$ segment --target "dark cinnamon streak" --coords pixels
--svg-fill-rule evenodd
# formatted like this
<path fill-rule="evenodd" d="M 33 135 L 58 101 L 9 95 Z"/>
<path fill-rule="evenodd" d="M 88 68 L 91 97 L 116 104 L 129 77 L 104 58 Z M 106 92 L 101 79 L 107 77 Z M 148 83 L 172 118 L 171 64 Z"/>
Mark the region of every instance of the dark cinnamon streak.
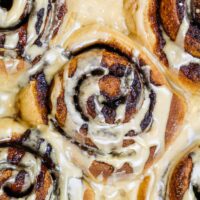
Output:
<path fill-rule="evenodd" d="M 135 69 L 133 84 L 132 82 L 131 89 L 131 90 L 127 98 L 126 105 L 125 122 L 128 122 L 131 118 L 134 112 L 135 113 L 136 111 L 136 107 L 141 96 L 142 88 L 143 90 L 141 80 L 139 75 L 137 71 Z"/>
<path fill-rule="evenodd" d="M 176 0 L 176 4 L 178 15 L 179 20 L 181 23 L 184 17 L 184 12 L 186 8 L 185 5 L 185 0 Z"/>
<path fill-rule="evenodd" d="M 50 14 L 52 7 L 51 2 L 50 4 L 50 0 L 48 3 L 47 10 L 47 17 L 45 18 L 44 27 L 43 29 L 36 40 L 35 43 L 35 44 L 40 47 L 44 44 L 41 42 L 41 39 L 45 31 L 45 29 L 47 25 L 47 24 Z M 42 22 L 43 24 L 43 21 Z"/>
<path fill-rule="evenodd" d="M 46 170 L 43 165 L 41 169 L 41 170 L 37 178 L 36 190 L 39 190 L 42 186 L 43 188 L 44 182 L 44 181 Z"/>
<path fill-rule="evenodd" d="M 17 198 L 21 198 L 25 197 L 31 193 L 33 189 L 33 185 L 30 185 L 27 189 L 23 191 L 23 186 L 25 182 L 25 177 L 27 174 L 27 172 L 23 170 L 21 171 L 17 174 L 14 184 L 13 182 L 13 184 L 4 186 L 4 188 L 3 189 L 7 196 Z"/>
<path fill-rule="evenodd" d="M 97 117 L 96 116 L 95 105 L 94 99 L 94 96 L 90 96 L 87 101 L 87 111 L 89 115 L 93 118 Z"/>
<path fill-rule="evenodd" d="M 105 105 L 102 110 L 103 111 L 101 111 L 105 119 L 105 122 L 109 124 L 114 124 L 116 115 L 116 110 L 111 108 L 112 107 L 109 107 Z"/>
<path fill-rule="evenodd" d="M 45 77 L 44 73 L 40 73 L 38 74 L 37 74 L 32 77 L 31 76 L 31 80 L 36 80 L 36 87 L 38 103 L 42 114 L 42 118 L 45 124 L 49 123 L 48 122 L 47 116 L 48 112 L 48 106 L 47 108 L 48 102 L 48 92 L 49 88 L 47 83 Z"/>
<path fill-rule="evenodd" d="M 109 68 L 109 74 L 112 75 L 116 76 L 117 77 L 123 77 L 125 74 L 126 68 L 127 67 L 120 64 L 114 64 L 113 66 Z"/>
<path fill-rule="evenodd" d="M 194 82 L 200 82 L 200 64 L 196 63 L 191 63 L 188 65 L 183 66 L 180 68 L 180 72 L 189 79 Z"/>
<path fill-rule="evenodd" d="M 8 12 L 10 10 L 13 4 L 13 0 L 1 0 L 0 3 L 0 7 L 5 8 Z"/>
<path fill-rule="evenodd" d="M 200 1 L 198 0 L 191 0 L 191 15 L 193 22 L 197 24 L 198 25 L 200 25 L 200 13 L 196 11 L 199 9 L 200 9 Z"/>
<path fill-rule="evenodd" d="M 20 171 L 17 175 L 15 179 L 15 182 L 14 183 L 4 187 L 4 192 L 5 190 L 8 195 L 9 193 L 9 196 L 16 197 L 20 198 L 19 197 L 21 196 L 22 198 L 23 194 L 21 194 L 25 179 L 26 174 L 27 175 L 26 171 L 22 170 L 23 171 Z"/>
<path fill-rule="evenodd" d="M 6 40 L 5 34 L 1 34 L 0 37 L 0 48 L 3 48 L 5 43 L 5 38 Z"/>
<path fill-rule="evenodd" d="M 192 186 L 194 193 L 194 194 L 197 200 L 199 200 L 200 199 L 200 195 L 199 186 L 194 185 Z"/>
<path fill-rule="evenodd" d="M 159 12 L 160 10 L 160 1 L 162 0 L 154 0 L 149 10 L 148 15 L 151 25 L 153 31 L 156 36 L 157 40 L 156 41 L 155 49 L 154 49 L 156 54 L 167 67 L 168 65 L 168 61 L 166 56 L 163 50 L 164 47 L 166 43 L 163 37 L 161 27 L 161 21 Z"/>
<path fill-rule="evenodd" d="M 46 9 L 42 8 L 37 12 L 37 21 L 35 25 L 35 29 L 37 34 L 39 34 L 43 21 L 44 14 L 45 10 Z"/>
<path fill-rule="evenodd" d="M 152 115 L 156 102 L 156 95 L 152 89 L 151 92 L 149 96 L 150 100 L 150 104 L 149 109 L 145 115 L 145 116 L 140 125 L 140 126 L 143 132 L 152 122 L 153 115 Z"/>
<path fill-rule="evenodd" d="M 88 121 L 89 121 L 88 117 L 84 114 L 79 102 L 79 99 L 80 87 L 83 82 L 87 77 L 86 75 L 83 75 L 79 80 L 77 85 L 75 89 L 76 93 L 73 98 L 74 99 L 74 103 L 76 110 L 80 113 L 83 120 Z"/>
<path fill-rule="evenodd" d="M 185 193 L 189 187 L 192 170 L 193 166 L 192 159 L 190 156 L 187 156 L 184 158 L 178 163 L 173 171 L 171 178 L 170 176 L 169 189 L 169 196 L 170 200 L 182 200 L 184 196 Z"/>
<path fill-rule="evenodd" d="M 65 15 L 67 12 L 67 8 L 65 4 L 61 5 L 57 13 L 57 17 L 55 17 L 59 20 L 57 21 L 53 22 L 57 24 L 57 26 L 55 30 L 54 29 L 53 38 L 56 34 L 57 36 L 58 31 L 63 20 Z"/>
<path fill-rule="evenodd" d="M 200 27 L 199 29 L 200 26 L 194 23 L 191 23 L 188 30 L 187 34 L 191 36 L 193 38 L 199 41 L 200 43 Z M 199 50 L 200 52 L 200 49 Z"/>
<path fill-rule="evenodd" d="M 7 159 L 9 163 L 16 165 L 18 165 L 21 160 L 25 154 L 25 151 L 21 149 L 13 148 L 9 148 L 8 151 L 8 157 Z"/>
<path fill-rule="evenodd" d="M 19 33 L 18 31 L 19 38 L 17 46 L 18 51 L 18 55 L 22 55 L 24 51 L 24 48 L 26 44 L 27 40 L 27 24 L 19 28 Z"/>

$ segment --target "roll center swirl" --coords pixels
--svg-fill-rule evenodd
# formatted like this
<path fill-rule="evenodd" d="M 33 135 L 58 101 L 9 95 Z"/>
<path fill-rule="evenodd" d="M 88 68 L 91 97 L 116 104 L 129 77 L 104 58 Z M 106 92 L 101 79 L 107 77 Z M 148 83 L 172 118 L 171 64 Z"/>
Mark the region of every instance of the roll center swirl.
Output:
<path fill-rule="evenodd" d="M 95 126 L 107 126 L 109 127 L 113 124 L 116 127 L 125 123 L 129 123 L 133 119 L 135 115 L 139 115 L 135 118 L 143 118 L 143 119 L 137 130 L 138 133 L 146 129 L 151 123 L 151 119 L 146 120 L 144 115 L 145 113 L 139 114 L 138 113 L 143 105 L 145 112 L 149 113 L 147 108 L 152 106 L 152 109 L 149 114 L 153 111 L 153 104 L 154 98 L 150 98 L 151 89 L 145 84 L 144 77 L 139 73 L 135 64 L 131 63 L 125 58 L 115 53 L 112 53 L 108 51 L 93 51 L 97 54 L 88 58 L 79 59 L 81 60 L 74 65 L 75 59 L 68 67 L 72 69 L 75 66 L 74 72 L 69 72 L 70 79 L 74 84 L 74 92 L 73 99 L 76 111 L 79 112 L 84 123 L 91 123 Z M 66 92 L 70 94 L 70 91 Z M 107 129 L 104 127 L 104 131 Z"/>
<path fill-rule="evenodd" d="M 79 79 L 74 98 L 76 105 L 77 110 L 81 109 L 82 117 L 88 121 L 89 119 L 93 119 L 99 124 L 107 123 L 112 124 L 117 123 L 117 124 L 126 122 L 130 121 L 131 117 L 136 110 L 137 105 L 139 98 L 138 96 L 134 96 L 134 93 L 140 93 L 142 89 L 142 85 L 139 74 L 135 74 L 133 66 L 129 63 L 127 66 L 118 64 L 111 65 L 108 69 L 106 66 L 99 68 L 95 69 L 88 73 L 83 75 L 81 79 Z M 133 85 L 134 75 L 135 79 L 139 77 L 137 84 L 138 84 L 135 88 Z M 129 110 L 128 107 L 132 107 L 136 107 Z M 82 103 L 86 101 L 86 104 Z"/>

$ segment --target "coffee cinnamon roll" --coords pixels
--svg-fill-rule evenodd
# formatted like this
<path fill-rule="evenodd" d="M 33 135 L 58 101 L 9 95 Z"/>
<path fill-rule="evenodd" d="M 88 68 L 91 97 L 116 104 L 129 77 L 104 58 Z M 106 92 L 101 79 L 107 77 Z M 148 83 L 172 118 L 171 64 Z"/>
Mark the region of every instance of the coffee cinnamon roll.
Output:
<path fill-rule="evenodd" d="M 78 31 L 65 43 L 66 47 L 71 53 L 71 59 L 55 77 L 52 83 L 50 93 L 50 103 L 51 117 L 57 129 L 70 140 L 73 144 L 78 146 L 78 150 L 71 152 L 72 161 L 82 169 L 86 175 L 98 181 L 105 181 L 112 177 L 123 177 L 129 175 L 137 176 L 150 166 L 165 150 L 177 135 L 183 121 L 185 112 L 185 104 L 183 99 L 174 91 L 169 86 L 164 78 L 150 60 L 140 48 L 126 37 L 115 31 L 99 26 L 91 26 Z"/>
<path fill-rule="evenodd" d="M 23 1 L 3 0 L 0 3 L 0 11 L 1 15 L 0 26 L 0 41 L 1 55 L 5 56 L 18 57 L 18 56 L 22 57 L 31 63 L 36 64 L 41 58 L 41 57 L 48 48 L 48 43 L 55 38 L 59 31 L 61 25 L 67 12 L 67 6 L 65 0 L 58 0 L 54 1 L 50 0 L 39 1 L 27 0 Z"/>
<path fill-rule="evenodd" d="M 199 91 L 200 71 L 200 37 L 199 39 L 200 31 L 200 22 L 199 13 L 200 5 L 198 0 L 178 0 L 180 1 L 172 0 L 169 1 L 165 0 L 154 0 L 146 1 L 140 0 L 138 1 L 126 0 L 127 16 L 127 22 L 134 33 L 137 34 L 147 48 L 151 50 L 157 57 L 169 70 L 171 78 L 172 78 L 185 86 L 195 92 Z"/>

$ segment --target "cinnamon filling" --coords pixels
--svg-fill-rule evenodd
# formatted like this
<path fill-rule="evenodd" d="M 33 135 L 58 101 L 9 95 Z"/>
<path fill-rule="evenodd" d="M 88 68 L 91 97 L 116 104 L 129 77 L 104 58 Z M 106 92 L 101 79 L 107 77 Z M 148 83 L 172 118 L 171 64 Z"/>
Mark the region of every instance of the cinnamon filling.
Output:
<path fill-rule="evenodd" d="M 192 171 L 192 160 L 189 156 L 187 157 L 186 157 L 180 161 L 173 172 L 170 183 L 169 184 L 169 196 L 171 200 L 182 200 L 185 193 L 189 186 L 191 173 Z"/>
<path fill-rule="evenodd" d="M 200 80 L 200 65 L 196 63 L 190 63 L 189 65 L 183 66 L 182 66 L 180 70 L 184 75 L 185 76 L 189 79 L 194 82 L 199 82 Z"/>
<path fill-rule="evenodd" d="M 159 15 L 157 16 L 157 20 L 161 19 L 161 24 L 164 30 L 167 35 L 175 44 L 172 45 L 178 45 L 181 49 L 184 48 L 182 53 L 178 57 L 178 51 L 177 54 L 178 60 L 185 55 L 182 55 L 185 51 L 193 56 L 194 58 L 191 57 L 189 60 L 190 64 L 188 64 L 188 68 L 186 71 L 186 64 L 183 66 L 179 66 L 182 73 L 186 78 L 194 82 L 197 82 L 197 77 L 198 69 L 196 69 L 192 72 L 191 68 L 195 69 L 193 66 L 198 64 L 194 64 L 191 62 L 196 62 L 195 59 L 200 57 L 200 25 L 199 27 L 200 21 L 200 4 L 198 0 L 193 0 L 189 1 L 191 5 L 188 5 L 188 1 L 184 0 L 174 0 L 172 1 L 164 0 L 159 1 L 161 2 L 157 1 L 160 7 L 159 11 Z M 162 48 L 161 50 L 166 54 L 169 60 L 170 65 L 175 66 L 176 60 L 172 61 L 170 59 L 170 54 L 168 48 L 170 48 L 170 42 L 166 41 L 166 49 Z M 192 76 L 188 74 L 187 71 L 191 71 Z M 161 32 L 161 36 L 165 37 L 164 36 Z M 159 24 L 156 25 L 159 26 Z"/>
<path fill-rule="evenodd" d="M 88 121 L 90 116 L 94 119 L 99 116 L 96 111 L 96 102 L 102 106 L 101 112 L 103 115 L 106 123 L 111 124 L 116 123 L 117 111 L 118 107 L 124 104 L 126 105 L 124 123 L 129 122 L 133 116 L 137 112 L 139 108 L 138 104 L 142 97 L 142 90 L 147 86 L 143 86 L 142 78 L 137 71 L 132 69 L 131 65 L 128 61 L 117 54 L 113 53 L 113 55 L 109 52 L 104 51 L 104 52 L 101 64 L 102 64 L 104 68 L 108 68 L 109 70 L 108 74 L 106 74 L 106 71 L 100 68 L 91 71 L 90 73 L 82 75 L 79 79 L 77 85 L 75 89 L 75 94 L 73 98 L 76 110 L 80 113 L 83 120 Z M 82 85 L 92 77 L 96 77 L 99 79 L 98 84 L 100 92 L 100 97 L 94 94 L 88 97 L 86 104 L 87 113 L 85 113 L 84 108 L 81 107 L 80 101 L 80 93 L 84 93 L 81 90 Z M 143 130 L 147 128 L 151 122 L 154 105 L 156 100 L 156 96 L 153 92 L 149 97 L 151 102 L 149 110 L 146 114 L 144 118 L 141 123 L 141 129 Z M 69 77 L 72 78 L 75 74 L 77 69 L 76 58 L 74 63 L 73 59 L 70 63 L 69 73 Z M 131 84 L 130 76 L 135 76 Z M 109 57 L 112 60 L 108 60 Z M 123 65 L 127 63 L 127 66 Z"/>

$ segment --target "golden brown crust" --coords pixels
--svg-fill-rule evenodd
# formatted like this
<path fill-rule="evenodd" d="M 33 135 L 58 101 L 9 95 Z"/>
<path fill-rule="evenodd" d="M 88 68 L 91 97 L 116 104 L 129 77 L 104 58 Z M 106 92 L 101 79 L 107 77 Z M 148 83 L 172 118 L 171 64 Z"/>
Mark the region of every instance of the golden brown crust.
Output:
<path fill-rule="evenodd" d="M 132 139 L 124 139 L 123 141 L 123 145 L 121 146 L 126 147 L 127 147 L 135 143 L 136 142 Z"/>
<path fill-rule="evenodd" d="M 40 182 L 36 187 L 36 200 L 44 200 L 48 194 L 48 191 L 50 187 L 52 184 L 52 180 L 51 176 L 46 167 L 42 166 L 41 168 L 40 175 L 39 173 L 37 180 L 38 178 L 38 182 L 41 181 L 42 181 L 42 185 Z"/>
<path fill-rule="evenodd" d="M 184 195 L 186 191 L 189 187 L 190 182 L 190 178 L 193 166 L 192 159 L 190 156 L 186 156 L 177 164 L 170 178 L 169 187 L 169 196 L 170 200 L 182 200 Z"/>
<path fill-rule="evenodd" d="M 84 200 L 95 200 L 95 194 L 93 190 L 91 190 L 93 189 L 88 187 L 84 192 L 83 199 Z"/>
<path fill-rule="evenodd" d="M 65 102 L 64 95 L 65 97 L 64 93 L 63 78 L 64 74 L 63 73 L 65 72 L 61 71 L 58 76 L 58 77 L 61 87 L 60 93 L 57 99 L 56 111 L 56 115 L 55 115 L 58 122 L 60 126 L 64 126 L 65 121 L 67 116 L 67 108 Z"/>
<path fill-rule="evenodd" d="M 76 59 L 72 59 L 69 63 L 68 73 L 68 77 L 72 77 L 74 74 L 77 68 L 77 60 Z"/>
<path fill-rule="evenodd" d="M 12 171 L 9 169 L 4 169 L 6 170 L 1 170 L 0 173 L 0 186 L 1 188 L 2 184 L 12 176 Z"/>
<path fill-rule="evenodd" d="M 101 162 L 97 161 L 93 161 L 89 168 L 90 173 L 96 178 L 100 175 L 102 175 L 104 180 L 108 179 L 107 178 L 111 176 L 111 175 L 114 171 L 114 167 L 106 163 Z"/>
<path fill-rule="evenodd" d="M 160 10 L 160 14 L 162 22 L 164 26 L 166 32 L 170 37 L 173 41 L 175 40 L 180 26 L 181 25 L 178 14 L 177 9 L 177 7 L 176 0 L 161 0 Z M 169 14 L 170 12 L 170 16 Z"/>
<path fill-rule="evenodd" d="M 126 67 L 129 65 L 129 61 L 125 58 L 116 54 L 117 53 L 112 53 L 108 51 L 104 50 L 103 52 L 102 59 L 102 65 L 108 68 L 110 68 L 117 64 L 121 66 Z"/>
<path fill-rule="evenodd" d="M 99 84 L 100 92 L 105 96 L 111 99 L 117 98 L 120 94 L 120 83 L 121 85 L 120 79 L 111 75 L 106 75 L 108 76 L 105 76 L 99 80 Z"/>
<path fill-rule="evenodd" d="M 197 39 L 192 36 L 193 35 L 187 34 L 185 40 L 184 48 L 185 48 L 187 52 L 188 52 L 194 56 L 200 58 L 200 39 Z M 200 30 L 198 30 L 198 34 L 200 34 Z"/>
<path fill-rule="evenodd" d="M 124 163 L 122 167 L 115 172 L 119 173 L 122 172 L 126 174 L 132 174 L 133 172 L 133 168 L 128 164 L 130 163 Z"/>
<path fill-rule="evenodd" d="M 32 79 L 27 86 L 23 88 L 20 92 L 19 97 L 19 102 L 18 100 L 20 114 L 23 120 L 27 122 L 32 125 L 45 124 L 49 123 L 48 122 L 47 115 L 47 93 L 48 87 L 46 82 L 44 76 L 40 74 L 35 78 Z M 29 113 L 31 112 L 32 114 Z"/>
<path fill-rule="evenodd" d="M 171 145 L 170 144 L 177 135 L 177 131 L 179 130 L 181 125 L 182 125 L 184 118 L 186 110 L 186 106 L 184 102 L 183 98 L 182 98 L 176 94 L 174 94 L 172 98 L 172 100 L 169 115 L 167 124 L 166 128 L 165 139 L 165 145 L 167 146 Z"/>
<path fill-rule="evenodd" d="M 56 118 L 60 126 L 64 126 L 65 121 L 67 116 L 67 110 L 66 106 L 64 102 L 64 91 L 63 89 L 57 100 L 57 107 Z"/>
<path fill-rule="evenodd" d="M 150 180 L 150 177 L 148 176 L 146 176 L 143 180 L 139 187 L 138 194 L 137 195 L 137 199 L 140 200 L 146 200 L 146 196 Z"/>
<path fill-rule="evenodd" d="M 151 148 L 150 146 L 150 150 L 149 157 L 145 165 L 145 169 L 148 169 L 153 163 L 155 158 L 156 146 L 152 146 Z"/>
<path fill-rule="evenodd" d="M 153 51 L 158 57 L 164 65 L 168 67 L 168 61 L 166 56 L 163 50 L 163 48 L 165 44 L 165 42 L 162 36 L 161 31 L 159 24 L 160 23 L 158 18 L 157 17 L 157 13 L 159 10 L 158 4 L 157 0 L 150 0 L 148 11 L 148 13 L 147 17 L 149 18 L 150 26 L 151 27 L 153 32 L 156 37 L 155 38 L 155 43 L 151 47 Z"/>

